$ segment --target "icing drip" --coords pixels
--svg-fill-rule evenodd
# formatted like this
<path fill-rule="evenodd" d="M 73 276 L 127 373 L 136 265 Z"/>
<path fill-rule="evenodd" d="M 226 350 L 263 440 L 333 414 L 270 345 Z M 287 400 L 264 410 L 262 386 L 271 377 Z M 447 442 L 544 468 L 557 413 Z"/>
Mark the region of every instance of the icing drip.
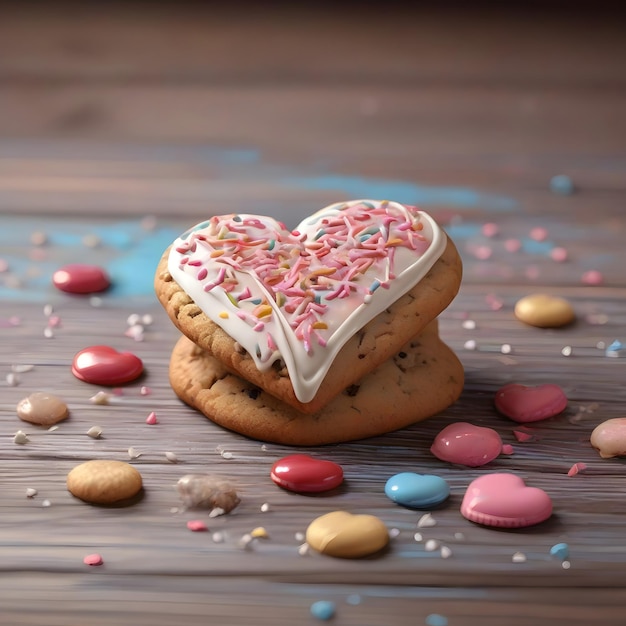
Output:
<path fill-rule="evenodd" d="M 193 299 L 206 315 L 249 352 L 260 370 L 268 369 L 278 358 L 285 362 L 297 399 L 304 403 L 312 400 L 337 353 L 353 334 L 421 280 L 446 248 L 446 237 L 430 216 L 416 208 L 385 201 L 358 200 L 332 205 L 307 218 L 292 233 L 273 218 L 244 214 L 215 216 L 190 229 L 173 243 L 168 261 L 168 268 L 173 278 Z"/>

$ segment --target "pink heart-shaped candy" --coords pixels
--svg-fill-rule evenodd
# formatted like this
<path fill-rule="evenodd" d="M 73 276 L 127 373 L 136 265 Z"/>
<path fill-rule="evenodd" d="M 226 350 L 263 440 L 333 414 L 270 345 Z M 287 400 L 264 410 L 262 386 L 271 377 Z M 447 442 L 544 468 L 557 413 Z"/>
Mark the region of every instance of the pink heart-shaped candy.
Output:
<path fill-rule="evenodd" d="M 75 355 L 72 365 L 72 373 L 79 379 L 89 383 L 109 386 L 113 386 L 132 381 L 141 375 L 143 371 L 143 363 L 138 357 L 129 352 L 120 352 L 108 346 L 98 345 L 83 349 Z"/>
<path fill-rule="evenodd" d="M 560 387 L 554 384 L 545 384 L 533 387 L 512 383 L 504 386 L 497 391 L 495 397 L 495 405 L 497 410 L 504 415 L 517 422 L 522 423 L 534 422 L 548 418 L 558 414 L 566 409 L 568 401 L 566 395 Z"/>
<path fill-rule="evenodd" d="M 484 525 L 507 528 L 517 528 L 537 524 L 549 518 L 552 513 L 552 502 L 546 492 L 538 488 L 528 487 L 521 478 L 514 474 L 502 473 L 494 473 L 481 476 L 473 481 L 468 487 L 461 506 L 461 514 L 469 520 Z"/>
<path fill-rule="evenodd" d="M 490 428 L 482 427 L 465 422 L 457 422 L 447 426 L 437 435 L 431 447 L 431 452 L 438 458 L 442 460 L 471 467 L 481 466 L 495 459 L 502 452 L 502 440 L 496 431 Z"/>

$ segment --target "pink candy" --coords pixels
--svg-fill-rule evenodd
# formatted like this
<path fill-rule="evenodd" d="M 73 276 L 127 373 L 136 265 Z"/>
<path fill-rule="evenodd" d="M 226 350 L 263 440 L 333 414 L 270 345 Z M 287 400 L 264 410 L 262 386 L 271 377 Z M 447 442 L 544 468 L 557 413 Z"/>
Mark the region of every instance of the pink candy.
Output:
<path fill-rule="evenodd" d="M 71 264 L 63 267 L 56 271 L 53 275 L 52 281 L 55 287 L 62 291 L 75 294 L 85 294 L 101 292 L 107 289 L 110 285 L 110 280 L 105 270 L 97 266 L 81 264 Z"/>
<path fill-rule="evenodd" d="M 513 383 L 504 386 L 497 391 L 495 397 L 495 406 L 498 411 L 516 422 L 523 423 L 533 422 L 551 417 L 560 413 L 567 407 L 568 400 L 561 388 L 553 384 L 546 384 L 535 387 L 530 387 Z"/>
<path fill-rule="evenodd" d="M 453 463 L 473 467 L 481 466 L 495 459 L 502 452 L 502 440 L 496 431 L 489 428 L 476 426 L 465 422 L 458 422 L 445 427 L 436 437 L 431 447 L 431 452 L 439 459 Z"/>

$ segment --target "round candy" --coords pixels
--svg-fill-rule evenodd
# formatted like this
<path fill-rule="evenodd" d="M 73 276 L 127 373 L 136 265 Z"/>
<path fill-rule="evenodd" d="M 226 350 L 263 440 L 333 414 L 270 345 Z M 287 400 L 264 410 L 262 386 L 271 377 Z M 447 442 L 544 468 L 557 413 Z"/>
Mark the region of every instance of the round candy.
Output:
<path fill-rule="evenodd" d="M 67 476 L 67 488 L 75 496 L 84 501 L 95 504 L 110 504 L 128 499 L 138 494 L 142 487 L 142 478 L 139 472 L 131 465 L 125 462 L 113 460 L 91 460 L 74 467 Z"/>
<path fill-rule="evenodd" d="M 17 406 L 17 414 L 20 419 L 30 423 L 48 426 L 55 424 L 67 418 L 69 414 L 68 408 L 64 401 L 54 395 L 42 392 L 36 392 L 21 400 Z"/>
<path fill-rule="evenodd" d="M 393 502 L 411 508 L 429 508 L 439 504 L 449 497 L 449 486 L 445 480 L 435 475 L 425 475 L 409 472 L 403 472 L 395 475 L 388 479 L 385 486 L 385 493 Z"/>
<path fill-rule="evenodd" d="M 72 366 L 72 373 L 79 379 L 89 383 L 109 386 L 113 386 L 129 382 L 139 377 L 143 371 L 143 363 L 138 357 L 129 352 L 119 352 L 111 347 L 99 345 L 86 348 L 75 355 Z"/>
<path fill-rule="evenodd" d="M 507 528 L 516 528 L 530 526 L 544 521 L 552 515 L 552 503 L 548 495 L 543 490 L 532 487 L 527 487 L 522 479 L 514 474 L 502 473 L 495 473 L 481 476 L 470 483 L 462 502 L 461 513 L 468 520 L 484 525 Z"/>
<path fill-rule="evenodd" d="M 502 440 L 496 431 L 490 428 L 476 426 L 465 422 L 458 422 L 445 427 L 436 437 L 431 447 L 431 452 L 441 460 L 470 467 L 478 467 L 490 462 L 502 452 Z"/>
<path fill-rule="evenodd" d="M 101 292 L 107 289 L 110 285 L 110 280 L 105 270 L 97 266 L 81 264 L 69 264 L 56 271 L 53 275 L 52 281 L 55 287 L 64 292 L 76 294 L 85 294 Z"/>
<path fill-rule="evenodd" d="M 273 464 L 270 475 L 273 481 L 278 485 L 288 490 L 300 493 L 312 493 L 328 491 L 340 485 L 343 481 L 343 470 L 338 464 L 325 460 L 316 459 L 304 454 L 295 454 L 280 459 Z"/>
<path fill-rule="evenodd" d="M 569 195 L 573 193 L 575 189 L 572 179 L 566 175 L 554 175 L 550 181 L 550 188 L 553 193 L 561 195 Z"/>
<path fill-rule="evenodd" d="M 335 615 L 336 607 L 334 602 L 330 601 L 321 600 L 312 604 L 310 608 L 311 615 L 316 618 L 325 621 L 329 620 Z"/>
<path fill-rule="evenodd" d="M 607 420 L 598 425 L 593 431 L 590 438 L 591 445 L 598 450 L 601 458 L 610 458 L 618 456 L 626 456 L 626 417 L 620 417 Z"/>
<path fill-rule="evenodd" d="M 522 423 L 534 422 L 554 416 L 564 411 L 568 403 L 567 397 L 561 388 L 553 384 L 548 384 L 532 387 L 511 383 L 500 388 L 495 394 L 495 405 L 497 410 L 504 415 L 517 422 Z"/>
<path fill-rule="evenodd" d="M 514 312 L 518 320 L 530 325 L 543 328 L 560 327 L 567 325 L 573 322 L 575 318 L 575 313 L 573 308 L 569 302 L 563 298 L 553 296 L 545 294 L 538 293 L 524 297 L 517 301 Z"/>
<path fill-rule="evenodd" d="M 306 533 L 306 542 L 312 549 L 327 555 L 343 558 L 358 558 L 370 555 L 379 551 L 387 545 L 389 540 L 389 533 L 384 523 L 377 517 L 370 515 L 354 515 L 345 511 L 335 511 L 316 518 L 308 527 Z"/>

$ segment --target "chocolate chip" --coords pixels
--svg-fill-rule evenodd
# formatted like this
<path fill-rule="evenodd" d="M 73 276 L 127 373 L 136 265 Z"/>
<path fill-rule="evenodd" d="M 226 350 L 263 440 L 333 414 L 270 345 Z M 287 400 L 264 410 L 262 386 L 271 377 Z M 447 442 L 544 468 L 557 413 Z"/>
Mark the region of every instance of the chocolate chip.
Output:
<path fill-rule="evenodd" d="M 346 388 L 346 392 L 348 396 L 352 397 L 356 396 L 361 386 L 357 385 L 351 385 Z"/>
<path fill-rule="evenodd" d="M 399 352 L 398 355 L 399 358 L 403 359 L 407 357 L 407 353 L 405 352 Z"/>
<path fill-rule="evenodd" d="M 261 390 L 257 388 L 252 388 L 247 391 L 249 398 L 255 400 L 257 399 L 261 392 Z"/>

